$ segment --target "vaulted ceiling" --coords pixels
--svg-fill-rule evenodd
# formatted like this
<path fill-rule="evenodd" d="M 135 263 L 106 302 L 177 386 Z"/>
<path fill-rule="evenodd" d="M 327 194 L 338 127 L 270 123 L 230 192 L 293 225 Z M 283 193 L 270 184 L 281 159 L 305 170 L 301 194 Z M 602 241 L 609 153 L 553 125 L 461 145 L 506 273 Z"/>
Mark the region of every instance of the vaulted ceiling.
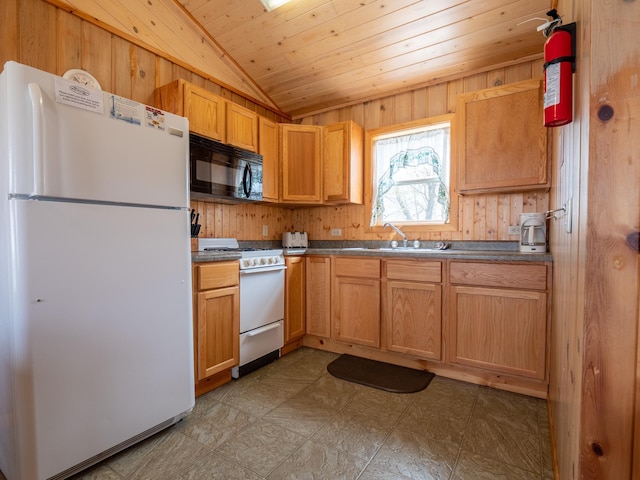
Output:
<path fill-rule="evenodd" d="M 114 24 L 134 36 L 144 36 L 143 40 L 179 59 L 286 112 L 294 118 L 313 113 L 400 92 L 527 59 L 541 58 L 545 38 L 535 29 L 547 19 L 546 13 L 551 7 L 549 0 L 296 0 L 269 12 L 256 0 L 71 0 L 79 9 L 100 7 L 103 23 Z M 222 71 L 218 64 L 223 64 L 231 73 Z M 86 12 L 99 18 L 95 12 Z"/>

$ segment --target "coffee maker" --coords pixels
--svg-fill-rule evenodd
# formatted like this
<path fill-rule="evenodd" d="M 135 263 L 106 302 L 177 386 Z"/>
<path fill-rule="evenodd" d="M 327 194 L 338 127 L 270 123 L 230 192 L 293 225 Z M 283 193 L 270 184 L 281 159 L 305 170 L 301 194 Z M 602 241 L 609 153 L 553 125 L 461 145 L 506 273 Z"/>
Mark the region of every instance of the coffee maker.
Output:
<path fill-rule="evenodd" d="M 520 238 L 519 251 L 525 253 L 546 253 L 547 249 L 546 236 L 546 213 L 522 213 L 520 216 Z"/>

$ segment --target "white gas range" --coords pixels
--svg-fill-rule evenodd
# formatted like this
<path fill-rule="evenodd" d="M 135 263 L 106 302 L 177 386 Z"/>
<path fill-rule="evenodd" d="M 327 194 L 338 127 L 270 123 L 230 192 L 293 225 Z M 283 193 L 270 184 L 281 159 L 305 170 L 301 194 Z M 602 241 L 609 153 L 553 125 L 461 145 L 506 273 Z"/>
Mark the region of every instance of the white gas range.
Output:
<path fill-rule="evenodd" d="M 233 368 L 232 376 L 236 378 L 252 371 L 280 357 L 280 349 L 284 343 L 284 272 L 286 268 L 282 249 L 241 248 L 236 238 L 201 238 L 198 243 L 198 250 L 212 252 L 238 252 L 241 256 L 240 261 L 240 362 L 238 367 Z"/>

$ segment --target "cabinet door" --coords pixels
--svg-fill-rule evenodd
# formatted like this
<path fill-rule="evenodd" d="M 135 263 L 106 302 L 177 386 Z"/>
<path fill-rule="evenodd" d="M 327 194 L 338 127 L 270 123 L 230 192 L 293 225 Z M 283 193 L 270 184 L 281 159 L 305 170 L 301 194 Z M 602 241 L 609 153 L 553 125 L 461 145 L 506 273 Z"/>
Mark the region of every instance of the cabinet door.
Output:
<path fill-rule="evenodd" d="M 451 290 L 450 328 L 451 362 L 511 374 L 543 380 L 546 375 L 546 337 L 547 295 L 543 292 L 474 287 L 454 286 Z"/>
<path fill-rule="evenodd" d="M 330 319 L 331 296 L 330 287 L 330 257 L 306 257 L 306 334 L 316 335 L 328 338 L 331 336 Z"/>
<path fill-rule="evenodd" d="M 333 280 L 331 290 L 331 296 L 333 340 L 379 348 L 380 344 L 380 260 L 373 259 L 336 257 L 333 266 Z"/>
<path fill-rule="evenodd" d="M 286 257 L 285 262 L 287 269 L 285 272 L 285 313 L 284 320 L 285 332 L 284 344 L 300 338 L 305 334 L 305 261 L 304 257 Z"/>
<path fill-rule="evenodd" d="M 322 204 L 321 136 L 322 127 L 303 125 L 280 124 L 280 143 L 281 165 L 282 170 L 281 185 L 282 192 L 281 199 L 283 203 L 312 204 Z"/>
<path fill-rule="evenodd" d="M 413 355 L 424 358 L 437 360 L 441 360 L 441 350 L 442 320 L 441 307 L 442 289 L 441 285 L 424 283 L 389 280 L 387 284 L 386 309 L 387 342 L 387 348 L 392 351 Z"/>
<path fill-rule="evenodd" d="M 547 145 L 547 130 L 543 125 L 542 86 L 540 80 L 532 80 L 468 93 L 458 97 L 456 116 L 458 120 L 459 192 L 464 193 L 497 192 L 518 191 L 536 189 L 548 189 L 550 185 Z"/>
<path fill-rule="evenodd" d="M 334 339 L 339 341 L 380 348 L 380 280 L 369 278 L 347 277 L 334 277 L 332 293 L 332 317 L 334 333 Z"/>
<path fill-rule="evenodd" d="M 362 127 L 351 121 L 324 126 L 324 155 L 323 159 L 324 171 L 323 181 L 324 201 L 331 203 L 344 203 L 363 204 L 363 145 L 364 139 Z"/>
<path fill-rule="evenodd" d="M 279 202 L 279 179 L 280 175 L 279 168 L 279 147 L 278 124 L 264 117 L 259 117 L 259 152 L 263 158 L 263 201 L 270 202 Z"/>
<path fill-rule="evenodd" d="M 189 127 L 190 131 L 221 142 L 226 142 L 225 101 L 223 98 L 211 93 L 204 89 L 187 83 L 184 83 L 184 114 L 189 120 Z"/>
<path fill-rule="evenodd" d="M 239 287 L 222 288 L 198 293 L 197 340 L 196 349 L 197 367 L 196 372 L 198 381 L 235 366 L 239 364 Z"/>
<path fill-rule="evenodd" d="M 258 152 L 258 116 L 256 112 L 231 102 L 226 102 L 226 143 L 254 152 Z"/>

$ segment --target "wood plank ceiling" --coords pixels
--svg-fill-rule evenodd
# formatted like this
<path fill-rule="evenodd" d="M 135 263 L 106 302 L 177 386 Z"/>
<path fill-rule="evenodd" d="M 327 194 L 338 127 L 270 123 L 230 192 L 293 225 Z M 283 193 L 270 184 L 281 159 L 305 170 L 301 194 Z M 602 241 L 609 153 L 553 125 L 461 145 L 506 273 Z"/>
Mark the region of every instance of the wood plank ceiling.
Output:
<path fill-rule="evenodd" d="M 535 28 L 545 21 L 550 0 L 295 0 L 270 12 L 266 11 L 259 0 L 173 0 L 180 3 L 199 25 L 243 69 L 280 109 L 294 118 L 400 92 L 527 59 L 541 58 L 545 38 Z M 543 19 L 525 22 L 536 17 Z"/>

